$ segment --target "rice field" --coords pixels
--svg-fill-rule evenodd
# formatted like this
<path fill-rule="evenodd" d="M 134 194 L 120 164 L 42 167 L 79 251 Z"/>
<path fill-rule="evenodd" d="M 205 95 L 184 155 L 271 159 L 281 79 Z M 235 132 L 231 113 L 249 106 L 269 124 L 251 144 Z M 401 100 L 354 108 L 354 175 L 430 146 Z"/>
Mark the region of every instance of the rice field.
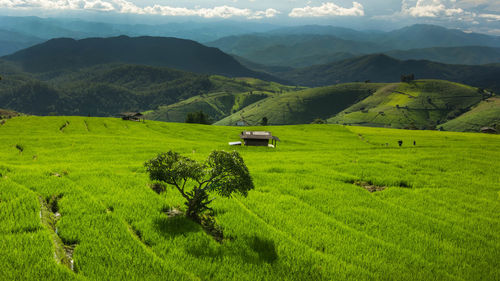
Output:
<path fill-rule="evenodd" d="M 276 149 L 257 147 L 228 147 L 227 142 L 237 141 L 242 128 L 154 122 L 139 123 L 110 118 L 61 117 L 15 117 L 0 127 L 0 280 L 500 280 L 500 137 L 495 135 L 425 131 L 413 131 L 328 125 L 275 126 L 265 128 L 281 139 Z M 247 198 L 236 196 L 231 199 L 217 198 L 213 204 L 218 224 L 224 229 L 225 240 L 219 244 L 197 224 L 181 216 L 168 217 L 167 210 L 183 207 L 183 198 L 172 188 L 160 196 L 152 190 L 143 164 L 158 153 L 173 150 L 197 160 L 204 160 L 213 149 L 238 150 L 248 166 L 256 187 Z"/>

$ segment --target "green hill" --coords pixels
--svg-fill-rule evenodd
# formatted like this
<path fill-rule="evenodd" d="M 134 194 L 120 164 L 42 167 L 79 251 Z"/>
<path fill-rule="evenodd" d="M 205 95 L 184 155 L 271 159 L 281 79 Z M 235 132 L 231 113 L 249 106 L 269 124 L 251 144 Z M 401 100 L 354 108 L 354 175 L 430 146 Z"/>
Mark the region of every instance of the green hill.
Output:
<path fill-rule="evenodd" d="M 340 85 L 310 89 L 273 96 L 262 100 L 243 109 L 215 123 L 217 125 L 235 125 L 238 121 L 242 120 L 249 124 L 254 125 L 260 124 L 265 116 L 268 120 L 268 124 L 274 125 L 295 124 L 308 124 L 318 118 L 326 119 L 334 115 L 349 106 L 377 91 L 383 84 L 352 83 Z"/>
<path fill-rule="evenodd" d="M 268 97 L 248 106 L 233 114 L 215 123 L 217 125 L 234 125 L 241 120 L 251 125 L 259 125 L 265 116 L 270 125 L 308 124 L 319 118 L 326 120 L 330 123 L 399 128 L 436 129 L 438 125 L 454 119 L 492 94 L 476 88 L 452 82 L 439 80 L 417 80 L 410 83 L 391 83 L 387 84 L 359 83 L 340 84 L 334 86 L 315 88 Z M 490 107 L 495 108 L 498 103 L 492 103 Z"/>
<path fill-rule="evenodd" d="M 163 108 L 152 114 L 148 114 L 152 119 L 177 121 L 184 122 L 185 113 L 198 106 L 189 107 L 182 111 L 184 116 L 173 119 L 167 118 L 167 112 L 160 113 L 167 106 L 183 101 L 182 106 L 191 103 L 184 101 L 194 96 L 216 93 L 220 94 L 225 93 L 229 96 L 245 93 L 252 93 L 248 99 L 244 95 L 237 99 L 233 99 L 234 104 L 228 105 L 230 110 L 220 116 L 220 109 L 216 109 L 212 117 L 218 119 L 231 114 L 231 108 L 239 109 L 239 105 L 247 106 L 250 101 L 254 102 L 268 94 L 293 90 L 302 88 L 286 86 L 273 82 L 268 82 L 253 78 L 228 78 L 220 76 L 212 76 L 181 71 L 163 67 L 156 67 L 139 65 L 113 64 L 99 65 L 77 70 L 37 74 L 33 74 L 17 71 L 10 62 L 0 62 L 0 73 L 6 73 L 0 83 L 0 107 L 7 108 L 34 115 L 68 115 L 115 116 L 122 111 L 149 111 Z M 205 109 L 202 105 L 198 110 Z"/>
<path fill-rule="evenodd" d="M 437 125 L 445 122 L 456 117 L 481 101 L 487 95 L 482 93 L 476 88 L 446 81 L 432 80 L 417 80 L 410 83 L 398 83 L 390 84 L 363 100 L 351 106 L 328 120 L 330 123 L 349 124 L 368 126 L 384 126 L 396 128 L 404 128 L 435 129 Z"/>
<path fill-rule="evenodd" d="M 399 130 L 331 125 L 274 126 L 249 128 L 255 130 L 269 129 L 282 140 L 275 149 L 263 147 L 229 147 L 227 143 L 238 139 L 241 127 L 191 125 L 149 121 L 133 122 L 113 118 L 61 117 L 15 117 L 0 127 L 0 280 L 90 281 L 95 280 L 121 281 L 126 280 L 318 280 L 372 281 L 385 280 L 495 281 L 500 279 L 500 212 L 499 174 L 500 136 L 468 133 Z M 184 198 L 173 188 L 159 196 L 152 189 L 144 163 L 161 152 L 172 150 L 196 160 L 205 160 L 213 149 L 238 150 L 250 172 L 255 186 L 245 198 L 238 194 L 229 200 L 217 195 L 211 205 L 217 223 L 225 234 L 221 244 L 198 225 L 184 216 Z M 396 145 L 399 138 L 405 142 L 401 148 Z M 180 210 L 180 215 L 172 215 L 171 209 Z M 409 145 L 415 139 L 417 146 Z"/>
<path fill-rule="evenodd" d="M 475 106 L 469 111 L 441 125 L 444 130 L 454 131 L 473 132 L 479 132 L 482 127 L 492 127 L 497 129 L 497 131 L 500 130 L 500 97 L 493 97 L 481 102 Z"/>
<path fill-rule="evenodd" d="M 17 52 L 11 55 L 3 57 L 3 59 L 19 64 L 25 72 L 42 73 L 71 70 L 75 70 L 96 65 L 114 63 L 120 63 L 166 67 L 203 74 L 215 74 L 233 77 L 254 77 L 269 80 L 276 79 L 269 75 L 252 71 L 246 68 L 230 56 L 215 48 L 210 48 L 191 40 L 163 37 L 134 37 L 121 36 L 106 38 L 90 38 L 78 40 L 63 38 L 54 39 Z"/>
<path fill-rule="evenodd" d="M 158 109 L 146 112 L 146 118 L 153 120 L 176 122 L 184 122 L 186 117 L 187 113 L 192 112 L 202 111 L 209 116 L 212 121 L 217 121 L 250 105 L 263 99 L 286 92 L 298 90 L 294 87 L 286 86 L 271 82 L 266 82 L 261 80 L 248 78 L 229 79 L 224 77 L 213 76 L 210 79 L 212 83 L 218 85 L 216 88 L 222 91 L 193 97 L 174 104 L 159 107 Z"/>
<path fill-rule="evenodd" d="M 181 99 L 208 92 L 214 88 L 208 76 L 158 67 L 132 65 L 113 64 L 96 66 L 75 71 L 67 71 L 39 76 L 27 73 L 15 71 L 5 74 L 0 82 L 0 107 L 37 115 L 77 115 L 112 116 L 124 111 L 130 111 L 145 110 L 157 107 L 158 105 L 174 103 Z"/>

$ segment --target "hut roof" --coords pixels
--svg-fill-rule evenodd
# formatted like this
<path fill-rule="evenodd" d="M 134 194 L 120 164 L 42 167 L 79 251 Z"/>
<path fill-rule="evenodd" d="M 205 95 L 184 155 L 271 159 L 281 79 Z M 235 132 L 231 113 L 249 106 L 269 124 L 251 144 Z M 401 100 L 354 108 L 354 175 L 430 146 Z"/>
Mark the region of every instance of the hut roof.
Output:
<path fill-rule="evenodd" d="M 122 116 L 133 116 L 138 117 L 143 116 L 143 114 L 139 112 L 123 112 L 119 114 Z"/>
<path fill-rule="evenodd" d="M 496 129 L 495 129 L 491 127 L 483 127 L 479 130 L 482 132 L 495 132 L 495 133 L 497 132 Z"/>
<path fill-rule="evenodd" d="M 243 131 L 240 136 L 240 138 L 245 139 L 268 139 L 268 140 L 273 138 L 271 132 L 265 131 Z"/>

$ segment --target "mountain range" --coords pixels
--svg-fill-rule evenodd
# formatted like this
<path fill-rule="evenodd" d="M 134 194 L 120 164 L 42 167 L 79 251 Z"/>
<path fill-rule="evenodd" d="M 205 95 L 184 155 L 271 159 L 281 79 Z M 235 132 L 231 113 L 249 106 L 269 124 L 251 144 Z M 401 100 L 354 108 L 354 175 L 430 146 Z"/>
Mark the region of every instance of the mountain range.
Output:
<path fill-rule="evenodd" d="M 422 60 L 398 60 L 383 54 L 374 54 L 348 59 L 333 63 L 308 67 L 285 72 L 278 74 L 282 79 L 290 81 L 298 85 L 311 86 L 322 86 L 350 82 L 360 81 L 383 82 L 395 82 L 400 81 L 401 75 L 412 74 L 419 79 L 443 79 L 489 89 L 496 92 L 500 92 L 500 64 L 493 64 L 476 66 L 464 65 L 451 65 Z"/>
<path fill-rule="evenodd" d="M 431 25 L 415 25 L 390 32 L 365 32 L 342 28 L 323 26 L 292 27 L 265 33 L 241 35 L 225 37 L 206 44 L 253 62 L 269 66 L 302 67 L 333 62 L 362 55 L 377 53 L 385 53 L 396 58 L 407 59 L 423 59 L 452 64 L 479 64 L 499 62 L 500 42 L 500 37 L 464 32 Z"/>

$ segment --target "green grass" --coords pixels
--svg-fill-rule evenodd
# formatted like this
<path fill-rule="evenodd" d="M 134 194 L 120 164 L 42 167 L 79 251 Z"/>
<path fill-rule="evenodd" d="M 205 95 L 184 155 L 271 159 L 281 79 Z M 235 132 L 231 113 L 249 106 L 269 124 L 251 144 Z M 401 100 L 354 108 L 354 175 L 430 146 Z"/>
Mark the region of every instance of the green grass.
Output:
<path fill-rule="evenodd" d="M 227 142 L 237 140 L 241 128 L 153 122 L 140 123 L 107 118 L 57 117 L 18 117 L 7 120 L 0 130 L 0 280 L 500 280 L 500 193 L 499 179 L 500 136 L 481 134 L 400 130 L 329 125 L 310 125 L 266 127 L 282 140 L 276 149 L 256 147 L 236 147 L 248 166 L 256 187 L 247 198 L 218 199 L 213 202 L 217 220 L 228 238 L 220 245 L 196 224 L 182 217 L 169 218 L 162 210 L 182 205 L 182 199 L 173 189 L 161 196 L 151 191 L 143 163 L 160 152 L 172 149 L 197 160 L 204 160 L 213 149 L 229 149 Z M 42 223 L 40 197 L 46 199 L 58 195 L 63 197 L 57 202 L 61 217 L 56 224 L 57 233 L 64 245 L 74 245 L 74 271 L 56 261 L 53 254 L 56 250 L 50 227 Z M 387 187 L 384 191 L 370 193 L 354 183 L 356 180 Z M 399 139 L 403 140 L 403 147 L 396 146 Z"/>
<path fill-rule="evenodd" d="M 480 103 L 469 111 L 450 121 L 442 125 L 443 129 L 451 131 L 460 131 L 479 132 L 481 128 L 486 126 L 495 127 L 500 129 L 500 97 L 492 97 Z"/>

